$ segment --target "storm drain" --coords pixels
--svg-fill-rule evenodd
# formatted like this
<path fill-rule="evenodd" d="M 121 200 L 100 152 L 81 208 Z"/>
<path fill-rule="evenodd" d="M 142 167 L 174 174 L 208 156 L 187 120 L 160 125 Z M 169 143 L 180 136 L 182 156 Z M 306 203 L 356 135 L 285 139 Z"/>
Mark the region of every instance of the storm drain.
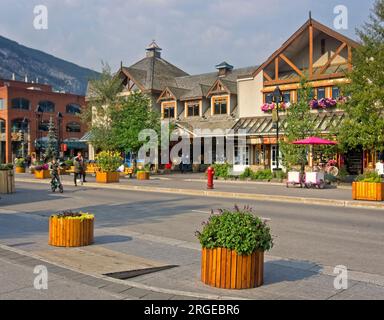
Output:
<path fill-rule="evenodd" d="M 118 272 L 105 274 L 104 275 L 115 279 L 124 280 L 131 279 L 140 276 L 158 272 L 167 270 L 175 268 L 180 266 L 175 265 L 171 265 L 169 266 L 165 266 L 159 267 L 149 268 L 134 270 Z"/>

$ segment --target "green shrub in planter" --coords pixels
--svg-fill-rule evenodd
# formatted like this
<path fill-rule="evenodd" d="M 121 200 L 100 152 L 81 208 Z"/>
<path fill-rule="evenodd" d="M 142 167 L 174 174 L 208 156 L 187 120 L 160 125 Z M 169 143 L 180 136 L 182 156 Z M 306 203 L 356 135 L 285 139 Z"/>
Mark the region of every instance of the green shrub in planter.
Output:
<path fill-rule="evenodd" d="M 224 178 L 229 178 L 230 176 L 230 172 L 232 171 L 233 167 L 233 166 L 227 163 L 223 164 L 216 164 L 212 165 L 213 168 L 215 172 L 215 177 Z"/>
<path fill-rule="evenodd" d="M 25 167 L 25 162 L 26 162 L 24 158 L 17 158 L 15 161 L 15 166 L 21 168 Z"/>
<path fill-rule="evenodd" d="M 271 170 L 267 169 L 265 170 L 261 170 L 254 173 L 252 177 L 253 180 L 269 180 L 273 179 L 273 174 Z"/>
<path fill-rule="evenodd" d="M 203 228 L 202 232 L 197 231 L 196 235 L 200 242 L 203 248 L 209 249 L 220 248 L 224 248 L 235 251 L 241 255 L 250 255 L 256 251 L 269 251 L 273 246 L 273 239 L 270 232 L 270 228 L 259 218 L 254 215 L 251 208 L 247 207 L 239 209 L 236 205 L 234 211 L 226 210 L 219 210 L 217 214 L 213 212 L 208 221 L 203 223 Z"/>
<path fill-rule="evenodd" d="M 3 171 L 9 170 L 13 170 L 14 167 L 13 164 L 0 164 L 0 170 Z"/>
<path fill-rule="evenodd" d="M 358 182 L 364 182 L 377 183 L 381 183 L 382 181 L 382 179 L 380 175 L 375 171 L 369 171 L 361 175 L 359 175 L 356 179 L 355 181 Z"/>

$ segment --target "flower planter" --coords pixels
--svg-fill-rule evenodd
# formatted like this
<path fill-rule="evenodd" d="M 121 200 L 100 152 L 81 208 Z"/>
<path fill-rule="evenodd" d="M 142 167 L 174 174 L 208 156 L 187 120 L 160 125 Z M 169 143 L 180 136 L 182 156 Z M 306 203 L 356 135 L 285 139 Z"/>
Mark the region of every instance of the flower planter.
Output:
<path fill-rule="evenodd" d="M 35 178 L 38 179 L 49 179 L 50 177 L 50 171 L 48 170 L 35 170 Z"/>
<path fill-rule="evenodd" d="M 264 271 L 264 252 L 258 251 L 249 256 L 239 255 L 234 251 L 225 248 L 207 249 L 203 248 L 202 253 L 201 278 L 202 282 L 210 286 L 225 289 L 246 289 L 255 288 L 263 285 Z"/>
<path fill-rule="evenodd" d="M 384 183 L 380 183 L 360 182 L 354 182 L 352 186 L 352 194 L 353 200 L 379 201 L 384 201 Z"/>
<path fill-rule="evenodd" d="M 13 170 L 0 170 L 0 194 L 10 194 L 15 192 L 15 178 Z"/>
<path fill-rule="evenodd" d="M 50 217 L 49 224 L 49 245 L 59 247 L 76 247 L 87 246 L 92 244 L 94 240 L 94 218 L 90 219 L 72 219 L 54 217 Z"/>
<path fill-rule="evenodd" d="M 99 183 L 118 183 L 120 178 L 120 176 L 119 172 L 96 172 L 96 182 Z"/>
<path fill-rule="evenodd" d="M 17 174 L 22 174 L 26 172 L 24 167 L 17 167 L 16 166 L 15 171 Z"/>
<path fill-rule="evenodd" d="M 137 172 L 137 180 L 149 180 L 150 178 L 150 173 L 148 172 Z"/>

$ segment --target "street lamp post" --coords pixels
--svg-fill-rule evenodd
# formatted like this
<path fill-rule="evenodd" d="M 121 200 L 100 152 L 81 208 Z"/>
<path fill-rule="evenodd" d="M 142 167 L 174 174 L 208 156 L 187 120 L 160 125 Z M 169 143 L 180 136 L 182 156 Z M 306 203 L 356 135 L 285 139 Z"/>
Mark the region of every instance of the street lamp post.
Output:
<path fill-rule="evenodd" d="M 59 155 L 61 151 L 61 147 L 62 133 L 61 129 L 63 118 L 63 116 L 61 112 L 58 112 L 57 116 L 58 122 L 58 135 L 57 139 L 58 143 L 58 149 Z"/>
<path fill-rule="evenodd" d="M 276 104 L 276 120 L 275 118 L 276 126 L 276 146 L 277 144 L 276 151 L 276 171 L 278 171 L 280 170 L 279 165 L 279 152 L 280 154 L 279 145 L 279 106 L 282 101 L 283 96 L 279 86 L 277 86 L 274 91 L 273 94 L 273 102 L 277 103 Z"/>
<path fill-rule="evenodd" d="M 35 111 L 36 117 L 36 122 L 37 120 L 36 127 L 36 141 L 35 145 L 37 153 L 37 157 L 40 161 L 41 152 L 41 148 L 40 144 L 41 142 L 40 129 L 41 120 L 42 122 L 43 111 L 40 106 L 37 106 Z"/>

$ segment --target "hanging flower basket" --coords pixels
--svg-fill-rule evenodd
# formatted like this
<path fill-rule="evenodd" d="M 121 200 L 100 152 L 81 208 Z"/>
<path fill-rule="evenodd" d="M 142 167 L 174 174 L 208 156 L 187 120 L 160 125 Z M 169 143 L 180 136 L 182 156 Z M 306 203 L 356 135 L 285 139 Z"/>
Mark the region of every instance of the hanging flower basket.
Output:
<path fill-rule="evenodd" d="M 268 113 L 266 112 L 271 112 L 276 109 L 276 104 L 274 103 L 266 103 L 262 105 L 261 108 L 262 111 Z M 279 110 L 282 111 L 286 111 L 290 104 L 289 103 L 281 102 L 283 103 L 279 104 Z"/>

